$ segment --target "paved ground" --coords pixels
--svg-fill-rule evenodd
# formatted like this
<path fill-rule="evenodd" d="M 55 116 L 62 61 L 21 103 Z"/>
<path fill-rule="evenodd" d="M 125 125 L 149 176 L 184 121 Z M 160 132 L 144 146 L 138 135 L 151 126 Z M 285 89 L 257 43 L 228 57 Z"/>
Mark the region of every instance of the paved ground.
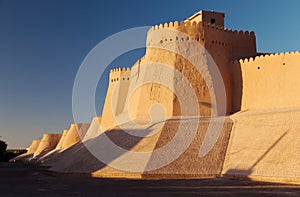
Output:
<path fill-rule="evenodd" d="M 101 179 L 78 177 L 52 176 L 40 169 L 31 166 L 31 167 L 16 163 L 0 163 L 0 196 L 87 196 L 156 196 L 154 197 L 164 196 L 247 196 L 300 196 L 300 186 L 290 185 L 283 185 L 271 183 L 263 183 L 248 181 L 233 180 L 220 178 L 213 179 L 183 180 L 135 180 L 113 179 Z"/>

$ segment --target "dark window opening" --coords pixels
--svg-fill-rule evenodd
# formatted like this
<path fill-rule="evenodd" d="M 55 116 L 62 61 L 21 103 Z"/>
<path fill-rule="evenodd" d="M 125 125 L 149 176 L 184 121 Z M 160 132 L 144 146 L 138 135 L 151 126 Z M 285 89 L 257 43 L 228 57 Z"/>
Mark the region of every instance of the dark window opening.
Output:
<path fill-rule="evenodd" d="M 211 24 L 215 24 L 216 23 L 216 19 L 212 18 L 211 20 Z"/>

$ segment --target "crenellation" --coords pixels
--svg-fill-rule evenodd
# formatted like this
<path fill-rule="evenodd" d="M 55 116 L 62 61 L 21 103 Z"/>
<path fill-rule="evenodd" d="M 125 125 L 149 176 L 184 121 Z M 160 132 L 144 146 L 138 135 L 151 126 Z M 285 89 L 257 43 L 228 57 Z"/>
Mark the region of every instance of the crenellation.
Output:
<path fill-rule="evenodd" d="M 178 28 L 179 24 L 178 20 L 177 22 L 176 20 L 174 23 L 174 28 Z"/>
<path fill-rule="evenodd" d="M 191 24 L 189 21 L 184 24 L 184 25 L 186 28 L 190 28 Z"/>
<path fill-rule="evenodd" d="M 113 158 L 105 168 L 96 169 L 93 155 L 83 149 L 77 149 L 84 143 L 78 143 L 73 150 L 81 150 L 75 155 L 70 147 L 72 155 L 70 162 L 58 162 L 58 166 L 50 169 L 63 169 L 62 172 L 74 173 L 71 171 L 79 166 L 92 176 L 107 177 L 114 176 L 148 178 L 163 178 L 168 177 L 183 178 L 231 176 L 242 176 L 248 179 L 263 179 L 274 181 L 296 181 L 299 185 L 300 181 L 299 153 L 299 118 L 300 92 L 296 89 L 300 87 L 299 70 L 300 52 L 260 53 L 256 52 L 256 39 L 254 31 L 233 30 L 224 28 L 224 13 L 201 11 L 186 20 L 179 23 L 177 21 L 153 26 L 148 32 L 146 54 L 136 62 L 132 68 L 119 67 L 111 69 L 109 73 L 109 84 L 101 117 L 94 120 L 88 132 L 89 145 L 99 145 L 98 141 L 102 139 L 102 130 L 108 133 L 107 137 L 113 137 L 113 143 L 121 142 L 131 152 L 154 151 L 167 143 L 175 136 L 183 117 L 188 126 L 181 128 L 191 132 L 191 126 L 196 125 L 195 136 L 188 148 L 177 158 L 169 164 L 152 171 L 146 171 L 147 167 L 143 167 L 141 172 L 126 170 L 122 170 L 109 165 L 115 163 L 122 163 L 122 157 L 126 158 L 127 154 L 123 154 Z M 149 128 L 154 131 L 157 125 L 152 122 L 146 127 L 136 127 L 136 123 L 150 119 L 149 110 L 155 104 L 161 105 L 166 113 L 164 117 L 160 114 L 155 115 L 163 125 L 157 134 L 136 140 L 129 133 L 122 135 L 123 125 L 134 131 L 149 133 Z M 60 141 L 64 142 L 63 137 L 56 134 L 45 134 L 41 141 L 33 142 L 28 151 L 35 155 L 49 151 L 58 143 L 55 147 L 60 147 Z M 173 88 L 187 98 L 191 96 L 186 86 L 192 87 L 196 97 L 189 101 L 194 101 L 198 103 L 200 113 L 195 116 L 183 115 L 180 110 L 182 106 Z M 211 134 L 215 135 L 217 140 L 208 154 L 204 156 L 199 156 L 199 145 L 204 144 L 206 136 L 212 139 Z M 193 62 L 179 53 L 165 50 L 170 48 L 162 46 L 171 46 L 178 50 L 185 50 L 186 54 L 193 56 L 195 62 L 206 62 L 200 65 L 202 70 L 198 73 Z M 226 114 L 212 112 L 219 103 L 213 100 L 211 95 L 226 100 Z M 146 166 L 151 166 L 163 160 L 152 152 L 146 161 Z M 191 40 L 197 40 L 208 53 L 202 53 L 190 46 Z M 219 87 L 214 85 L 214 80 L 218 81 L 222 80 L 225 88 L 225 99 L 218 92 Z M 181 72 L 182 76 L 188 79 L 189 85 L 183 84 L 175 78 L 174 70 Z M 215 63 L 223 79 L 216 77 L 210 70 L 211 66 L 208 61 Z M 66 135 L 72 135 L 73 142 L 77 141 L 77 135 L 72 134 L 71 130 L 76 131 L 77 124 L 72 123 L 70 129 L 65 131 Z M 216 124 L 211 120 L 217 120 L 225 117 L 225 122 L 218 121 L 223 129 L 218 137 Z M 165 79 L 171 80 L 168 89 L 156 82 Z M 125 164 L 129 166 L 142 160 L 134 160 L 132 156 Z M 189 110 L 193 110 L 196 105 L 187 102 Z M 212 122 L 214 133 L 207 133 Z M 165 27 L 181 31 L 162 31 Z M 161 64 L 174 68 L 169 72 Z M 96 150 L 101 150 L 95 146 L 90 146 Z M 166 121 L 161 118 L 171 118 Z M 142 85 L 143 80 L 148 82 Z M 109 150 L 103 146 L 104 151 Z M 91 162 L 86 162 L 91 157 Z"/>
<path fill-rule="evenodd" d="M 244 76 L 240 76 L 242 71 L 244 75 L 248 72 L 252 72 L 257 76 L 253 78 L 259 79 L 257 83 L 261 80 L 261 76 L 268 72 L 269 69 L 274 67 L 280 71 L 284 68 L 289 68 L 290 66 L 289 57 L 296 53 L 265 54 L 257 53 L 256 48 L 256 37 L 253 31 L 234 30 L 226 28 L 222 26 L 203 21 L 198 21 L 195 20 L 191 21 L 171 22 L 153 26 L 149 32 L 148 31 L 147 43 L 146 55 L 136 62 L 137 68 L 143 65 L 139 63 L 143 60 L 147 62 L 152 59 L 157 61 L 157 55 L 156 46 L 162 46 L 163 47 L 170 43 L 174 44 L 176 46 L 183 42 L 190 42 L 191 40 L 195 40 L 203 46 L 208 51 L 220 70 L 226 90 L 227 102 L 227 114 L 234 113 L 242 109 L 244 109 L 241 103 L 245 100 L 244 93 L 248 91 L 242 89 L 246 87 L 251 87 L 251 84 L 244 87 Z M 127 79 L 131 79 L 131 77 L 121 77 L 121 73 L 128 70 L 116 68 L 111 74 L 111 83 L 116 84 Z M 265 62 L 278 58 L 280 55 L 280 64 L 276 64 L 271 66 L 265 66 L 270 64 Z M 170 31 L 162 31 L 165 29 L 173 29 L 187 34 L 189 36 L 183 36 L 178 33 Z M 171 57 L 168 61 L 172 62 L 176 65 L 176 58 Z M 162 59 L 158 61 L 164 62 L 166 59 Z M 169 54 L 160 54 L 165 57 Z M 283 67 L 282 65 L 288 65 L 287 67 Z M 289 72 L 289 70 L 284 70 L 284 72 Z M 134 76 L 138 76 L 136 72 L 135 72 Z M 189 46 L 185 44 L 182 46 Z M 136 113 L 141 113 L 137 111 Z"/>
<path fill-rule="evenodd" d="M 239 36 L 244 36 L 244 31 L 243 30 L 239 30 L 238 33 Z"/>
<path fill-rule="evenodd" d="M 122 80 L 122 76 L 126 74 L 127 75 L 129 75 L 125 73 L 130 73 L 131 70 L 130 67 L 126 68 L 125 67 L 123 68 L 118 68 L 120 67 L 112 69 L 111 68 L 110 73 L 109 82 L 118 82 L 121 78 Z M 127 79 L 128 77 L 125 78 L 128 80 L 130 79 Z"/>
<path fill-rule="evenodd" d="M 199 22 L 193 21 L 192 23 L 189 21 L 186 22 L 182 21 L 180 22 L 177 21 L 173 22 L 156 25 L 149 30 L 150 31 L 160 30 L 164 28 L 172 28 L 190 34 L 192 34 L 192 37 L 197 40 L 197 37 L 198 41 L 202 41 L 201 43 L 205 43 L 201 39 L 199 39 L 200 36 L 196 35 L 197 33 L 202 34 L 205 28 L 207 30 L 209 29 L 217 31 L 221 33 L 221 34 L 225 34 L 230 37 L 238 36 L 236 37 L 239 37 L 235 39 L 255 39 L 255 35 L 254 31 L 249 32 L 247 29 L 247 31 L 239 30 L 235 30 L 229 29 L 224 27 L 209 23 L 204 23 L 201 21 L 197 21 Z M 160 39 L 163 41 L 160 43 L 163 43 L 164 39 Z M 227 37 L 224 35 L 220 37 Z M 151 43 L 148 44 L 151 45 Z"/>
<path fill-rule="evenodd" d="M 249 58 L 254 60 L 253 61 L 264 59 L 269 58 L 275 58 L 279 56 L 283 56 L 287 57 L 291 55 L 296 55 L 300 53 L 299 51 L 293 51 L 289 52 L 284 52 L 276 53 L 266 54 L 262 54 L 258 56 L 252 57 Z M 242 58 L 244 59 L 239 59 L 244 61 L 247 60 L 248 60 L 248 58 Z"/>

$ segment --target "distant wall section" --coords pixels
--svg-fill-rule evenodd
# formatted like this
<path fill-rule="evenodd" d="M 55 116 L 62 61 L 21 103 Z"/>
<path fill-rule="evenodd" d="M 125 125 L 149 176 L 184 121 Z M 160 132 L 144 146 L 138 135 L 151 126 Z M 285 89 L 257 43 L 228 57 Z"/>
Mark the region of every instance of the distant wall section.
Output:
<path fill-rule="evenodd" d="M 117 68 L 110 71 L 109 84 L 104 105 L 102 114 L 101 125 L 104 130 L 114 127 L 116 124 L 115 116 L 122 113 L 123 112 L 126 99 L 130 82 L 130 78 L 131 72 L 130 68 Z"/>

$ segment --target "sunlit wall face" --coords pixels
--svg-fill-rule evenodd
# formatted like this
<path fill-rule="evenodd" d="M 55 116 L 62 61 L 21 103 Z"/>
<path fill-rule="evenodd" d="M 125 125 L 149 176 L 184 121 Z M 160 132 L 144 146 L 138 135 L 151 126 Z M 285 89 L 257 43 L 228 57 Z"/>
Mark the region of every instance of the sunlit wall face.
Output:
<path fill-rule="evenodd" d="M 13 1 L 5 0 L 0 2 L 0 120 L 0 135 L 8 144 L 8 148 L 23 148 L 29 146 L 32 140 L 46 132 L 60 133 L 69 126 L 72 121 L 72 87 L 77 70 L 85 56 L 100 41 L 113 34 L 126 29 L 138 26 L 152 25 L 177 20 L 182 20 L 200 10 L 214 10 L 226 13 L 226 19 L 225 26 L 233 29 L 254 30 L 256 34 L 258 51 L 269 52 L 298 51 L 300 44 L 300 27 L 298 21 L 300 14 L 298 9 L 300 2 L 296 1 L 283 2 L 265 1 L 239 1 L 229 3 L 215 0 L 202 2 L 189 0 L 174 1 L 170 0 L 160 1 L 142 1 L 134 0 L 129 2 L 125 1 L 89 1 L 89 3 L 83 1 Z M 144 51 L 140 50 L 121 57 L 111 64 L 108 68 L 131 66 L 133 62 L 142 56 Z M 97 91 L 96 100 L 99 115 L 102 110 L 108 79 L 108 73 L 100 80 Z"/>

